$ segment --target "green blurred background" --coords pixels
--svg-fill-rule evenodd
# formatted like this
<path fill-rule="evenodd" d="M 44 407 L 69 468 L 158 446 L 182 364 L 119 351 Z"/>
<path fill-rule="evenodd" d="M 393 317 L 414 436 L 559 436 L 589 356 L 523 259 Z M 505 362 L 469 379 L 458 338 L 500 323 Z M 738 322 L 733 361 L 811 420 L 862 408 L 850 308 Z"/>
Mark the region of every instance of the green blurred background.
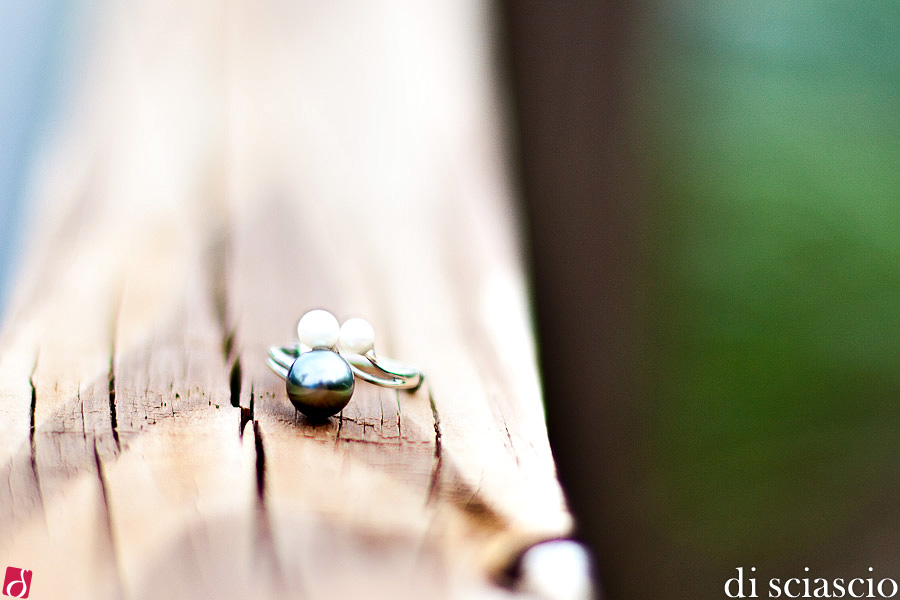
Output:
<path fill-rule="evenodd" d="M 661 536 L 660 543 L 668 584 L 709 598 L 708 584 L 732 577 L 737 566 L 756 566 L 764 576 L 802 577 L 804 565 L 826 578 L 867 576 L 866 566 L 900 580 L 900 467 L 900 45 L 900 2 L 736 2 L 683 0 L 648 14 L 645 32 L 651 47 L 639 89 L 632 150 L 645 161 L 651 207 L 647 240 L 650 258 L 648 379 L 654 406 L 648 432 L 646 508 Z"/>
<path fill-rule="evenodd" d="M 597 552 L 598 571 L 609 598 L 725 598 L 724 585 L 738 567 L 755 567 L 763 588 L 770 577 L 868 577 L 870 572 L 900 581 L 900 2 L 733 2 L 722 0 L 608 1 L 563 8 L 506 2 L 522 150 L 521 173 L 531 225 L 531 247 L 550 432 L 561 476 L 581 525 L 580 534 Z"/>

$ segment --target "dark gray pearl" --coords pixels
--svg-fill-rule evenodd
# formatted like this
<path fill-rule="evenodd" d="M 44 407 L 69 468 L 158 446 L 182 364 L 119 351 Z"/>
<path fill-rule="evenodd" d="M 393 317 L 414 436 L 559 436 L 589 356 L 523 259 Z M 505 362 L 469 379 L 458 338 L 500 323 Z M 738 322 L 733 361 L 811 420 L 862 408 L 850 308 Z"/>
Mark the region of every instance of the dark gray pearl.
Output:
<path fill-rule="evenodd" d="M 340 355 L 330 350 L 316 349 L 300 355 L 294 362 L 289 371 L 286 379 L 287 393 L 295 408 L 309 417 L 316 419 L 324 419 L 339 412 L 349 401 L 354 390 L 354 376 L 348 364 Z"/>

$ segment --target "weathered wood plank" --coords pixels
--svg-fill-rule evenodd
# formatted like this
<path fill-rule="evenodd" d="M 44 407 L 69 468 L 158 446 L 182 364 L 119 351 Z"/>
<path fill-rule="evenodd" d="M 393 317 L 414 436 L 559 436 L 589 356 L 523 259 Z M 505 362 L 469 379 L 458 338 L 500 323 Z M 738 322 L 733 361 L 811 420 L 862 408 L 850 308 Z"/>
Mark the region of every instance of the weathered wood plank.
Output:
<path fill-rule="evenodd" d="M 567 534 L 570 526 L 547 442 L 504 151 L 503 125 L 490 69 L 489 14 L 482 2 L 298 4 L 197 2 L 112 7 L 98 38 L 94 82 L 35 192 L 46 208 L 33 230 L 34 245 L 0 338 L 0 461 L 8 486 L 0 486 L 1 549 L 35 574 L 35 587 L 48 597 L 282 597 L 493 597 L 508 593 L 491 583 L 518 553 L 536 541 Z M 290 341 L 301 312 L 323 306 L 342 316 L 363 315 L 376 326 L 378 352 L 420 364 L 429 375 L 419 392 L 399 393 L 360 383 L 349 407 L 325 424 L 310 423 L 286 401 L 283 384 L 264 367 L 267 346 Z"/>

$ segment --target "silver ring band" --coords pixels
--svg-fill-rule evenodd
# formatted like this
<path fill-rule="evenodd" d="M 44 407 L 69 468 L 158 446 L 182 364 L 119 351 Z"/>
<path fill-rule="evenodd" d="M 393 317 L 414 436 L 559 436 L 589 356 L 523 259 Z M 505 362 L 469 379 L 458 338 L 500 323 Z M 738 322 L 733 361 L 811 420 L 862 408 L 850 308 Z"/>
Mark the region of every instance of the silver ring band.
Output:
<path fill-rule="evenodd" d="M 402 364 L 389 359 L 377 359 L 373 350 L 363 355 L 339 351 L 338 354 L 347 362 L 355 376 L 367 382 L 386 388 L 409 390 L 415 390 L 420 387 L 424 379 L 424 374 L 414 367 Z M 288 346 L 270 346 L 267 364 L 272 371 L 282 379 L 286 379 L 293 363 L 304 351 L 300 343 Z"/>

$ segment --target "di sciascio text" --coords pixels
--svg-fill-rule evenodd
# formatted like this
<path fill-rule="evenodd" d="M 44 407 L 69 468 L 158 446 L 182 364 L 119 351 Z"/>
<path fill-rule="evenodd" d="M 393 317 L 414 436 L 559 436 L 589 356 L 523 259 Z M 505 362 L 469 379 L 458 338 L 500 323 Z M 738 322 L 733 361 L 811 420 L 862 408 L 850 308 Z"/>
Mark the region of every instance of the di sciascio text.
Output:
<path fill-rule="evenodd" d="M 809 572 L 809 568 L 804 568 L 804 577 L 774 577 L 767 580 L 759 578 L 754 566 L 747 571 L 742 567 L 737 567 L 737 576 L 727 580 L 724 586 L 725 595 L 729 598 L 891 598 L 897 597 L 900 590 L 896 581 L 889 577 L 879 577 L 874 575 L 874 569 L 869 566 L 867 577 L 845 578 L 841 577 L 835 578 L 812 577 Z"/>

